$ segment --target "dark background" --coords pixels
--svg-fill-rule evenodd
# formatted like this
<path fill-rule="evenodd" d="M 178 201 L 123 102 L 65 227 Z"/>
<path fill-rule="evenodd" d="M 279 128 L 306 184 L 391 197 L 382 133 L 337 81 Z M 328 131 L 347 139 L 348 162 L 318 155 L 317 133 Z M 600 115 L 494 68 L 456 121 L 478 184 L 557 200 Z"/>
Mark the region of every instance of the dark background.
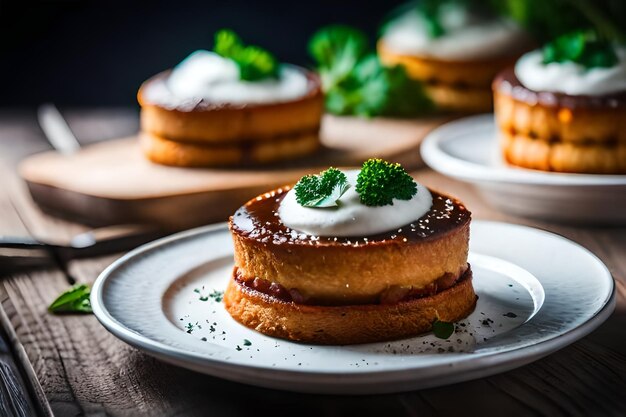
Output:
<path fill-rule="evenodd" d="M 214 31 L 225 27 L 234 29 L 245 41 L 268 48 L 282 61 L 305 65 L 312 64 L 306 53 L 306 41 L 316 29 L 326 24 L 343 23 L 357 26 L 370 34 L 373 42 L 379 25 L 387 13 L 401 2 L 397 1 L 322 1 L 312 2 L 290 1 L 203 1 L 199 0 L 177 1 L 92 1 L 82 0 L 52 1 L 14 1 L 0 0 L 0 106 L 33 106 L 50 101 L 62 106 L 134 106 L 136 91 L 142 81 L 154 74 L 176 64 L 193 51 L 201 48 L 212 49 Z"/>

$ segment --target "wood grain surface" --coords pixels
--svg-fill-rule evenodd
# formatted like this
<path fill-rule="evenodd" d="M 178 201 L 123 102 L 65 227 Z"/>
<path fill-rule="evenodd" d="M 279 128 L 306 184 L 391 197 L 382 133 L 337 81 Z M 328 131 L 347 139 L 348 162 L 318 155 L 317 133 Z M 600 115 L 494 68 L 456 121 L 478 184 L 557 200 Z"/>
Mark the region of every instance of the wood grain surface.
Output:
<path fill-rule="evenodd" d="M 440 176 L 427 168 L 414 172 L 419 181 L 462 198 L 477 219 L 490 219 L 530 225 L 556 232 L 581 244 L 595 253 L 607 264 L 617 283 L 617 310 L 604 325 L 590 335 L 566 348 L 530 365 L 491 377 L 454 385 L 401 394 L 360 397 L 297 394 L 252 387 L 220 380 L 162 363 L 119 341 L 103 329 L 93 316 L 55 316 L 47 313 L 46 306 L 68 285 L 66 276 L 57 268 L 15 274 L 0 281 L 0 305 L 14 335 L 13 350 L 24 352 L 18 358 L 26 372 L 36 376 L 33 400 L 44 413 L 52 413 L 57 416 L 354 416 L 562 416 L 626 416 L 626 239 L 626 228 L 576 227 L 530 221 L 496 212 L 484 204 L 472 187 Z M 0 113 L 0 163 L 5 169 L 0 175 L 0 234 L 27 235 L 63 238 L 83 230 L 84 226 L 54 218 L 41 212 L 32 202 L 23 184 L 15 177 L 16 159 L 47 147 L 35 123 L 34 113 Z M 131 134 L 136 127 L 135 111 L 68 111 L 68 121 L 81 140 L 89 141 Z M 69 265 L 69 270 L 80 282 L 91 283 L 116 256 L 75 261 Z M 37 385 L 42 395 L 37 398 Z"/>

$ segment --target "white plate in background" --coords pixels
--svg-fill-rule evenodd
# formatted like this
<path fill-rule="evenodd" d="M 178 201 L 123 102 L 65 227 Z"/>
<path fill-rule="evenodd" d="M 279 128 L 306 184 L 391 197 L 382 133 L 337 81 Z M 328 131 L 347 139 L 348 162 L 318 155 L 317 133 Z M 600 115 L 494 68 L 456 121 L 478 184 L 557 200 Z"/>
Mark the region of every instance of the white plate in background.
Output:
<path fill-rule="evenodd" d="M 546 172 L 509 166 L 502 159 L 497 138 L 496 127 L 492 113 L 464 118 L 446 124 L 432 131 L 422 143 L 421 154 L 427 165 L 445 175 L 475 185 L 483 197 L 493 206 L 506 213 L 516 215 L 553 221 L 594 224 L 626 224 L 626 175 L 575 174 Z"/>

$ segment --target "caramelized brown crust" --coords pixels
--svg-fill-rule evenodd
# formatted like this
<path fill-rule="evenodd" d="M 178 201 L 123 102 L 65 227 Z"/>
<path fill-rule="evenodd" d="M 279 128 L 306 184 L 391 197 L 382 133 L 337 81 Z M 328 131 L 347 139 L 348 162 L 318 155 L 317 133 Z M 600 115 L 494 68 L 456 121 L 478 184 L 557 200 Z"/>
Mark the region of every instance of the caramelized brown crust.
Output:
<path fill-rule="evenodd" d="M 170 140 L 142 131 L 139 136 L 142 149 L 147 157 L 153 162 L 165 165 L 184 167 L 202 167 L 235 166 L 261 164 L 296 158 L 315 152 L 321 146 L 317 130 L 276 138 L 272 140 L 257 141 L 248 143 L 240 142 L 225 145 L 219 144 L 201 144 L 197 142 L 185 142 Z"/>
<path fill-rule="evenodd" d="M 245 326 L 270 336 L 301 342 L 321 344 L 350 344 L 374 342 L 398 339 L 417 335 L 432 330 L 432 324 L 436 319 L 448 322 L 455 322 L 467 316 L 474 309 L 477 297 L 472 286 L 471 271 L 468 269 L 465 277 L 455 285 L 434 295 L 418 298 L 389 305 L 381 304 L 330 306 L 305 305 L 282 301 L 242 285 L 231 279 L 224 294 L 224 303 L 227 310 L 233 318 Z"/>
<path fill-rule="evenodd" d="M 236 105 L 222 104 L 218 105 L 201 101 L 194 103 L 177 103 L 173 100 L 159 100 L 152 98 L 149 89 L 158 87 L 157 83 L 163 83 L 169 72 L 162 73 L 146 81 L 139 89 L 138 100 L 141 106 L 141 129 L 154 135 L 174 140 L 216 143 L 227 143 L 272 140 L 276 137 L 298 132 L 318 130 L 323 112 L 323 98 L 319 76 L 304 69 L 309 80 L 309 92 L 301 98 L 281 103 Z"/>
<path fill-rule="evenodd" d="M 433 191 L 433 207 L 427 214 L 408 225 L 381 235 L 365 237 L 343 238 L 302 236 L 280 224 L 277 215 L 278 206 L 289 188 L 284 187 L 253 199 L 235 213 L 229 223 L 234 243 L 235 263 L 243 277 L 256 277 L 279 284 L 288 289 L 297 289 L 304 298 L 322 304 L 361 304 L 377 302 L 385 291 L 395 287 L 417 289 L 424 288 L 447 274 L 458 277 L 467 269 L 470 214 L 460 203 Z"/>
<path fill-rule="evenodd" d="M 507 56 L 481 60 L 461 61 L 452 61 L 435 59 L 430 57 L 399 54 L 389 49 L 381 39 L 377 46 L 379 55 L 382 62 L 388 65 L 403 65 L 411 77 L 424 83 L 429 94 L 438 107 L 444 110 L 464 112 L 480 112 L 492 110 L 492 103 L 491 84 L 494 78 L 501 69 L 513 63 L 524 50 L 520 50 Z"/>

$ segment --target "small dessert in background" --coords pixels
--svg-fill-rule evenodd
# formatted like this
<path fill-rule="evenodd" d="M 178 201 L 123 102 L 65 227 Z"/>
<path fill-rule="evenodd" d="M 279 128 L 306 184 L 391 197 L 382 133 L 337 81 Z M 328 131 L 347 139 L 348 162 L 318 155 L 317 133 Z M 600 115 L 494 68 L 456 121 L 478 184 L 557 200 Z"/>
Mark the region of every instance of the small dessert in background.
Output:
<path fill-rule="evenodd" d="M 454 322 L 466 317 L 474 308 L 477 298 L 473 290 L 471 269 L 467 261 L 471 214 L 460 202 L 416 183 L 401 166 L 376 159 L 365 161 L 361 170 L 342 171 L 331 167 L 318 175 L 306 175 L 293 187 L 283 187 L 255 197 L 239 209 L 230 219 L 229 225 L 234 242 L 235 267 L 224 297 L 225 307 L 232 317 L 244 325 L 267 335 L 297 341 L 324 344 L 350 344 L 382 341 L 414 336 L 431 330 L 435 321 Z"/>
<path fill-rule="evenodd" d="M 504 158 L 511 164 L 522 167 L 548 171 L 579 173 L 614 174 L 626 174 L 626 48 L 601 39 L 594 32 L 578 31 L 558 38 L 541 49 L 530 52 L 520 58 L 514 66 L 502 72 L 494 82 L 495 114 Z"/>
<path fill-rule="evenodd" d="M 434 1 L 430 0 L 404 8 L 400 14 L 385 25 L 378 43 L 378 53 L 385 64 L 402 64 L 410 76 L 423 82 L 427 92 L 438 108 L 448 111 L 469 112 L 484 112 L 492 109 L 491 83 L 498 72 L 515 61 L 521 54 L 530 48 L 531 42 L 527 34 L 515 23 L 498 16 L 479 2 Z"/>
<path fill-rule="evenodd" d="M 224 30 L 217 33 L 214 52 L 200 50 L 193 53 L 172 70 L 161 73 L 147 80 L 139 89 L 138 100 L 141 106 L 141 143 L 144 152 L 149 159 L 157 163 L 176 166 L 230 166 L 273 162 L 299 157 L 316 151 L 319 146 L 318 134 L 323 108 L 323 96 L 318 75 L 293 65 L 279 64 L 269 52 L 254 46 L 244 46 L 239 38 L 231 31 Z"/>

